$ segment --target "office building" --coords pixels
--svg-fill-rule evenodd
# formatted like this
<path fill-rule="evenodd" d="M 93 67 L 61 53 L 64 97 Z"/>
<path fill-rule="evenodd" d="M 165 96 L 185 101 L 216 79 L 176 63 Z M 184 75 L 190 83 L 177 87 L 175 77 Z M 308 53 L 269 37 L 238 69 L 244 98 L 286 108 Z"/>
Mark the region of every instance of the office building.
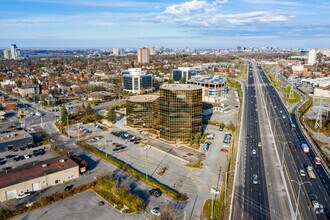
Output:
<path fill-rule="evenodd" d="M 7 59 L 11 59 L 11 51 L 9 49 L 5 49 L 7 50 L 4 50 L 3 55 L 4 53 L 4 58 Z"/>
<path fill-rule="evenodd" d="M 143 48 L 139 48 L 138 51 L 138 63 L 142 63 L 142 64 L 146 63 L 150 63 L 150 50 L 148 48 L 144 47 Z"/>
<path fill-rule="evenodd" d="M 17 47 L 16 44 L 11 44 L 10 48 L 11 54 L 11 59 L 18 59 L 20 55 L 20 51 Z"/>
<path fill-rule="evenodd" d="M 184 83 L 188 80 L 193 76 L 196 75 L 196 70 L 189 67 L 180 67 L 177 69 L 172 70 L 172 78 L 175 83 L 180 83 L 180 82 Z"/>
<path fill-rule="evenodd" d="M 142 71 L 141 68 L 132 68 L 122 72 L 122 79 L 123 87 L 124 91 L 132 93 L 150 92 L 153 88 L 153 79 L 151 74 L 147 74 L 147 72 L 146 71 Z"/>
<path fill-rule="evenodd" d="M 154 47 L 150 47 L 148 48 L 150 52 L 150 55 L 156 55 L 156 48 Z"/>
<path fill-rule="evenodd" d="M 113 48 L 113 55 L 115 56 L 119 56 L 119 49 L 117 48 Z"/>
<path fill-rule="evenodd" d="M 174 143 L 179 141 L 188 143 L 197 136 L 201 136 L 202 114 L 202 89 L 199 85 L 177 84 L 165 84 L 160 87 L 159 109 L 160 117 L 160 138 L 169 142 Z"/>
<path fill-rule="evenodd" d="M 316 53 L 315 49 L 313 49 L 309 51 L 308 54 L 308 65 L 314 65 L 316 62 Z"/>
<path fill-rule="evenodd" d="M 159 130 L 159 96 L 153 95 L 139 95 L 135 96 L 132 96 L 126 99 L 126 106 L 127 126 L 129 126 L 135 128 L 146 128 L 150 129 Z"/>
<path fill-rule="evenodd" d="M 20 97 L 25 97 L 29 96 L 32 97 L 33 95 L 40 94 L 40 90 L 39 85 L 28 85 L 30 86 L 20 87 L 22 88 L 17 88 L 17 92 L 22 96 Z"/>
<path fill-rule="evenodd" d="M 211 76 L 195 75 L 197 76 L 192 76 L 192 78 L 186 82 L 189 84 L 198 85 L 202 87 L 202 99 L 204 102 L 215 103 L 219 103 L 223 101 L 227 98 L 228 93 L 228 89 L 227 80 L 225 77 L 215 76 Z"/>
<path fill-rule="evenodd" d="M 19 130 L 21 131 L 16 131 L 8 133 L 2 134 L 0 134 L 0 152 L 4 152 L 6 151 L 18 149 L 24 147 L 32 146 L 34 144 L 33 139 L 33 138 L 30 134 L 23 130 Z"/>
<path fill-rule="evenodd" d="M 68 182 L 75 179 L 79 177 L 79 166 L 75 162 L 65 156 L 61 156 L 50 159 L 42 161 L 36 161 L 26 164 L 22 166 L 18 169 L 13 169 L 5 171 L 0 171 L 0 203 L 11 199 L 17 198 L 18 194 L 25 192 L 31 192 L 41 190 L 51 186 Z"/>

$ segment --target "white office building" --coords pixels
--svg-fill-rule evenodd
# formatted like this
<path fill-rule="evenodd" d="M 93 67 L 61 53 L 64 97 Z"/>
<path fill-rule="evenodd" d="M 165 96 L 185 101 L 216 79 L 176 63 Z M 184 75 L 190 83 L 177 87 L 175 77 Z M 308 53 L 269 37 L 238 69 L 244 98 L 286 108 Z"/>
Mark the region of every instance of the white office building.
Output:
<path fill-rule="evenodd" d="M 117 48 L 113 48 L 113 55 L 118 56 L 119 56 L 119 49 Z"/>
<path fill-rule="evenodd" d="M 148 48 L 150 52 L 150 55 L 156 55 L 156 48 L 154 47 L 150 47 Z"/>
<path fill-rule="evenodd" d="M 122 72 L 122 79 L 123 87 L 124 91 L 131 93 L 137 93 L 137 94 L 141 93 L 141 91 L 145 92 L 149 92 L 152 91 L 153 87 L 153 79 L 151 74 L 147 74 L 147 72 L 142 70 L 141 68 L 131 68 L 127 70 Z"/>

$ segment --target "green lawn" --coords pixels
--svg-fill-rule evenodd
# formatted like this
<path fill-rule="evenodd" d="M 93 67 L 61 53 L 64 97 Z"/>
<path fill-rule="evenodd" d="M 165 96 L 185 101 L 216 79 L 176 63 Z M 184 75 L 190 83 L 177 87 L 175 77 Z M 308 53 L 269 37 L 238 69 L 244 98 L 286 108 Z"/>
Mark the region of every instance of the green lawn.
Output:
<path fill-rule="evenodd" d="M 301 96 L 295 91 L 294 92 L 294 98 L 290 99 L 289 96 L 291 88 L 291 86 L 287 86 L 284 90 L 285 94 L 285 96 L 288 100 L 289 103 L 294 104 L 300 101 L 301 100 Z"/>

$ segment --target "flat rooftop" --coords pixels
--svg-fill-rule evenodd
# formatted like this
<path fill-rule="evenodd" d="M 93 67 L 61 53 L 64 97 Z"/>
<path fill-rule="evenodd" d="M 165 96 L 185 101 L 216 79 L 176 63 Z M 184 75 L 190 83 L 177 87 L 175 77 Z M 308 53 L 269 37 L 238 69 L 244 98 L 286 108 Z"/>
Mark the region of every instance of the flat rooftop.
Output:
<path fill-rule="evenodd" d="M 217 84 L 224 83 L 228 80 L 224 77 L 218 76 L 210 76 L 196 75 L 198 76 L 194 76 L 189 80 L 187 81 L 189 82 L 206 83 L 213 84 Z"/>
<path fill-rule="evenodd" d="M 33 179 L 46 175 L 47 175 L 75 167 L 79 168 L 77 164 L 66 156 L 60 156 L 54 158 L 38 162 L 32 162 L 24 165 L 17 168 L 14 168 L 10 170 L 0 172 L 0 188 L 6 187 L 12 185 L 24 182 Z"/>
<path fill-rule="evenodd" d="M 127 101 L 136 102 L 152 102 L 158 98 L 160 97 L 156 95 L 138 95 L 136 96 L 132 96 L 127 98 Z"/>
<path fill-rule="evenodd" d="M 0 143 L 11 141 L 13 141 L 25 138 L 32 138 L 32 136 L 24 130 L 19 130 L 21 131 L 16 131 L 8 133 L 2 134 L 0 134 Z"/>
<path fill-rule="evenodd" d="M 160 89 L 171 90 L 173 91 L 178 90 L 194 90 L 201 89 L 201 86 L 197 85 L 185 84 L 163 84 L 160 88 Z"/>

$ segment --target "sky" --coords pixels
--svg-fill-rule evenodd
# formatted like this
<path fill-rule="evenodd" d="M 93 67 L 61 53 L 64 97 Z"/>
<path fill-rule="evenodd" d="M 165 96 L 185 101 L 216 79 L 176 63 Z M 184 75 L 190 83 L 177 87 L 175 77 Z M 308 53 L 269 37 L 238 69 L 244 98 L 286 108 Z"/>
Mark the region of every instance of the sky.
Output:
<path fill-rule="evenodd" d="M 234 48 L 239 45 L 250 47 L 276 46 L 280 48 L 307 48 L 330 47 L 330 1 L 326 0 L 191 0 L 176 1 L 169 0 L 0 0 L 0 48 L 7 48 L 12 43 L 16 43 L 19 48 L 110 48 L 114 47 L 125 48 L 135 48 L 143 46 L 163 46 L 171 48 Z"/>

